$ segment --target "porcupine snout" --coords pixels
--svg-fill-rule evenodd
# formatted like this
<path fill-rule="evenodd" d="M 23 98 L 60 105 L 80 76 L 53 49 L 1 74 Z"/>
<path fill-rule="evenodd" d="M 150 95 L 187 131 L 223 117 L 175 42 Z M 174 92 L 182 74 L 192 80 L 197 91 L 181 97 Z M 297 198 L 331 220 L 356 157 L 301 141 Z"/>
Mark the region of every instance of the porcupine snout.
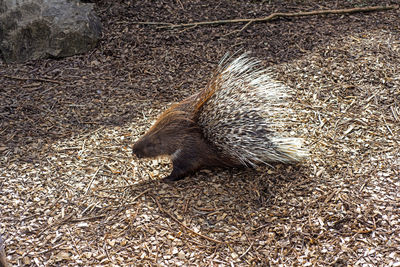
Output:
<path fill-rule="evenodd" d="M 138 158 L 142 158 L 146 157 L 146 143 L 142 141 L 144 140 L 139 140 L 133 145 L 132 150 L 132 154 L 136 156 Z"/>

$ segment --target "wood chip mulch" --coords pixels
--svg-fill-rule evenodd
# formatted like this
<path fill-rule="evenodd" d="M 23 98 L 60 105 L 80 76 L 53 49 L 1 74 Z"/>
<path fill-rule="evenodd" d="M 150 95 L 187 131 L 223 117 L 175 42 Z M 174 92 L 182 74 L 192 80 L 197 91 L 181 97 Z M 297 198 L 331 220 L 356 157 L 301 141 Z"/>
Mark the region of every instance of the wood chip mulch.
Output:
<path fill-rule="evenodd" d="M 212 1 L 105 1 L 96 1 L 97 10 L 104 24 L 104 37 L 93 53 L 57 60 L 51 59 L 19 64 L 0 64 L 0 231 L 8 261 L 12 266 L 124 266 L 128 265 L 189 266 L 247 266 L 251 265 L 314 266 L 400 266 L 400 10 L 346 15 L 329 15 L 275 20 L 268 23 L 255 23 L 241 31 L 243 23 L 170 30 L 134 23 L 140 21 L 183 22 L 236 18 L 258 17 L 275 12 L 297 12 L 328 8 L 350 8 L 355 6 L 393 4 L 397 1 L 306 1 Z M 275 73 L 277 78 L 296 90 L 297 96 L 293 106 L 303 111 L 298 114 L 300 124 L 294 130 L 302 135 L 311 151 L 310 159 L 297 166 L 276 165 L 255 170 L 204 170 L 172 185 L 159 182 L 171 170 L 168 159 L 133 160 L 130 146 L 146 130 L 161 111 L 174 101 L 179 101 L 204 86 L 222 55 L 240 49 L 250 51 Z"/>

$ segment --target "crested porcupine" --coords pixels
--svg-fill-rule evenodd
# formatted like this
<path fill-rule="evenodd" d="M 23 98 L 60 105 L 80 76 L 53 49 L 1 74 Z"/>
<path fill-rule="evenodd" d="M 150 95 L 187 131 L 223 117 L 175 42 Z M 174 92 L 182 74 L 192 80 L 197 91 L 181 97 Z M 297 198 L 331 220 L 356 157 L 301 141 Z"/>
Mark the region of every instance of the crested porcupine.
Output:
<path fill-rule="evenodd" d="M 294 121 L 293 110 L 288 107 L 292 91 L 283 84 L 273 80 L 266 70 L 262 68 L 259 61 L 244 54 L 231 61 L 227 56 L 222 59 L 206 88 L 178 103 L 173 105 L 162 114 L 148 132 L 133 145 L 133 154 L 139 157 L 154 157 L 164 155 L 171 156 L 173 167 L 172 173 L 164 179 L 170 181 L 180 180 L 190 173 L 204 167 L 217 167 L 254 166 L 271 162 L 293 163 L 298 162 L 306 156 L 307 152 L 302 146 L 302 139 L 293 137 L 289 134 L 290 128 Z"/>

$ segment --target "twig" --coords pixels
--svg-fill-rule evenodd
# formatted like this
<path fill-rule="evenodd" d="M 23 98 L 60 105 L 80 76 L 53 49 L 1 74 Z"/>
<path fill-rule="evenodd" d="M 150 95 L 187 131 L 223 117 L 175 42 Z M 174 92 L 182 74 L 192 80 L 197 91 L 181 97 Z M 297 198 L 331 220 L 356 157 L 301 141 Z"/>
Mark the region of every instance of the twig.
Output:
<path fill-rule="evenodd" d="M 185 10 L 183 5 L 181 1 L 179 0 L 176 1 L 179 3 L 179 4 L 182 10 Z"/>
<path fill-rule="evenodd" d="M 130 188 L 138 185 L 136 184 L 129 184 L 131 185 L 127 185 L 111 187 L 98 188 L 96 191 L 108 191 L 124 189 Z M 146 190 L 142 193 L 141 194 L 141 195 L 149 190 L 150 189 Z"/>
<path fill-rule="evenodd" d="M 239 259 L 243 258 L 250 250 L 252 247 L 254 243 L 254 241 L 253 241 L 245 252 L 240 256 L 239 255 Z"/>
<path fill-rule="evenodd" d="M 65 240 L 64 242 L 62 242 L 48 249 L 41 251 L 37 252 L 38 255 L 44 254 L 48 252 L 52 251 L 61 246 L 67 243 L 66 242 Z"/>
<path fill-rule="evenodd" d="M 75 253 L 76 251 L 78 255 L 81 256 L 81 253 L 79 249 L 78 248 L 77 243 L 76 243 L 74 238 L 69 228 L 67 226 L 67 230 L 70 237 L 73 243 L 73 247 L 75 251 Z"/>
<path fill-rule="evenodd" d="M 228 36 L 236 33 L 241 32 L 251 24 L 254 22 L 252 21 L 250 21 L 246 23 L 241 29 L 237 30 L 235 30 L 225 35 L 226 36 Z"/>
<path fill-rule="evenodd" d="M 170 29 L 182 27 L 191 27 L 205 25 L 227 24 L 230 23 L 241 23 L 245 22 L 247 23 L 240 31 L 244 29 L 249 25 L 254 22 L 264 22 L 272 20 L 276 18 L 283 17 L 297 17 L 318 15 L 333 14 L 346 14 L 362 12 L 369 12 L 389 10 L 396 9 L 400 7 L 397 5 L 390 6 L 373 6 L 357 8 L 343 9 L 321 10 L 310 11 L 306 12 L 286 13 L 273 13 L 268 16 L 259 18 L 236 19 L 226 20 L 204 21 L 191 23 L 175 24 L 163 22 L 135 22 L 135 24 L 148 25 L 164 25 L 158 28 L 170 28 Z"/>
<path fill-rule="evenodd" d="M 145 194 L 152 189 L 150 188 L 148 189 L 147 189 L 138 195 L 134 197 L 131 201 L 131 203 L 140 197 Z"/>
<path fill-rule="evenodd" d="M 114 263 L 114 260 L 110 257 L 106 242 L 104 239 L 104 243 L 103 247 L 106 252 L 107 257 L 111 263 Z"/>
<path fill-rule="evenodd" d="M 48 229 L 53 226 L 66 224 L 72 217 L 76 215 L 76 211 L 74 211 L 64 219 L 59 222 L 53 224 L 49 224 L 42 229 L 39 233 L 36 233 L 36 235 L 37 237 L 41 235 L 43 233 Z"/>
<path fill-rule="evenodd" d="M 382 118 L 384 122 L 386 127 L 392 136 L 394 135 L 385 118 L 383 114 L 382 113 Z"/>
<path fill-rule="evenodd" d="M 106 216 L 107 215 L 96 215 L 98 216 L 87 217 L 83 218 L 71 219 L 68 220 L 68 223 L 76 223 L 86 221 L 90 221 L 100 219 Z"/>
<path fill-rule="evenodd" d="M 139 21 L 137 22 L 133 22 L 133 24 L 142 25 L 167 25 L 172 26 L 175 24 L 163 22 L 149 22 L 143 21 Z"/>
<path fill-rule="evenodd" d="M 27 81 L 31 80 L 45 82 L 49 82 L 54 83 L 61 84 L 63 83 L 59 81 L 46 78 L 30 78 L 14 76 L 6 75 L 2 75 L 5 77 L 10 79 L 19 80 Z"/>
<path fill-rule="evenodd" d="M 104 163 L 103 165 L 98 167 L 95 173 L 94 173 L 92 178 L 87 188 L 86 187 L 85 195 L 87 194 L 94 180 L 100 169 L 104 167 Z"/>
<path fill-rule="evenodd" d="M 168 211 L 163 209 L 160 204 L 157 197 L 153 196 L 152 197 L 153 199 L 157 205 L 160 211 L 168 215 L 169 217 L 180 225 L 188 231 L 205 239 L 219 244 L 225 244 L 225 242 L 217 240 L 212 238 L 196 232 L 190 228 L 185 225 L 176 218 L 169 212 Z"/>

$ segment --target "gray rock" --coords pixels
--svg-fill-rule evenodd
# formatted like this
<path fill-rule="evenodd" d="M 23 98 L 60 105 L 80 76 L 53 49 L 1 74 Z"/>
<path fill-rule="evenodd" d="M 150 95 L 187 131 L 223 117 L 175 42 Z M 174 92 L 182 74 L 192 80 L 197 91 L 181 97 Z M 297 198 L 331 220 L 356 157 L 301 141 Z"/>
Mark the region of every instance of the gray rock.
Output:
<path fill-rule="evenodd" d="M 84 53 L 94 48 L 101 36 L 101 31 L 102 27 L 99 19 L 95 14 L 93 10 L 93 4 L 86 3 L 82 3 L 76 0 L 0 0 L 0 51 L 3 57 L 6 62 L 21 62 L 29 60 L 52 57 L 64 57 Z"/>

